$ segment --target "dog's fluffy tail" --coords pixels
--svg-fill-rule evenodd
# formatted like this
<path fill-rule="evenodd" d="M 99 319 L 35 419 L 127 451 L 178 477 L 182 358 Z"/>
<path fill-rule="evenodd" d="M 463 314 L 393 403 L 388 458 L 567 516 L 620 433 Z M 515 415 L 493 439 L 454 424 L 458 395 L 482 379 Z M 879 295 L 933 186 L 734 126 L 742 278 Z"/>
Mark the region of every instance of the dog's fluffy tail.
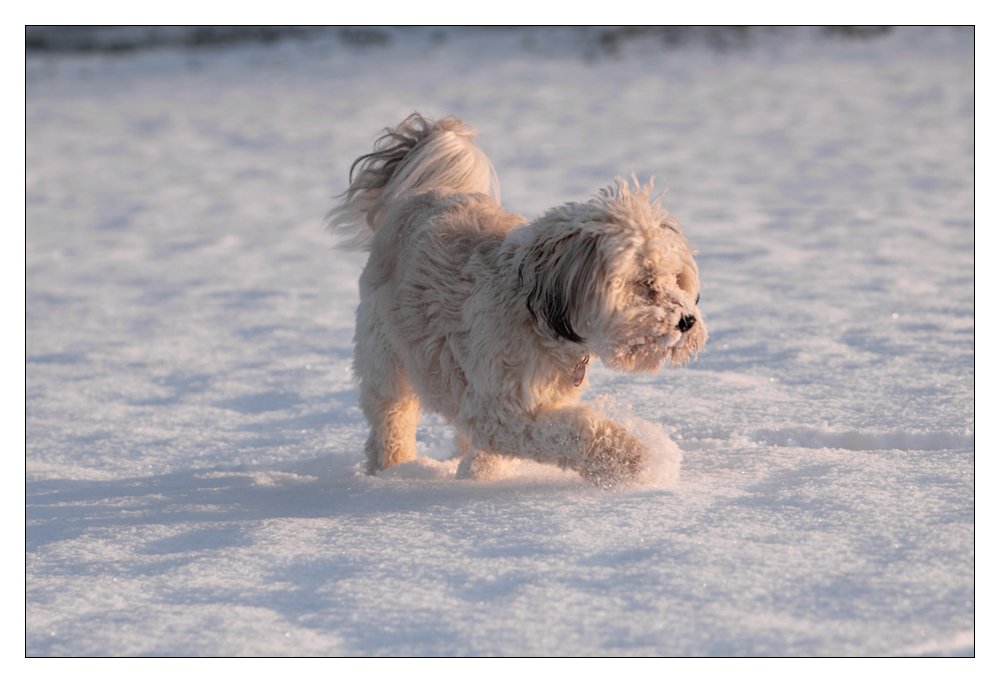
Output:
<path fill-rule="evenodd" d="M 452 115 L 433 122 L 414 112 L 394 129 L 388 128 L 375 144 L 373 152 L 359 157 L 351 166 L 348 189 L 340 198 L 342 202 L 327 215 L 328 229 L 345 237 L 339 246 L 344 249 L 367 250 L 392 201 L 404 196 L 436 190 L 470 193 L 490 193 L 499 203 L 499 186 L 495 171 L 487 156 L 472 143 L 478 132 Z"/>

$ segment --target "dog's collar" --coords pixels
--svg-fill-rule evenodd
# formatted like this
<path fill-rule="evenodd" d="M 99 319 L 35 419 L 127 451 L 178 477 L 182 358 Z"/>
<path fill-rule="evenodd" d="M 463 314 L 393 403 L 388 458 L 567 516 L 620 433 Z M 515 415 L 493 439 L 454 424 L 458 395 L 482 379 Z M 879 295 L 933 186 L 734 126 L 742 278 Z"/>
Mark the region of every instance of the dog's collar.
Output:
<path fill-rule="evenodd" d="M 589 362 L 590 358 L 589 354 L 586 354 L 584 358 L 575 366 L 573 382 L 575 387 L 579 387 L 582 383 L 585 377 L 586 372 L 586 368 Z"/>

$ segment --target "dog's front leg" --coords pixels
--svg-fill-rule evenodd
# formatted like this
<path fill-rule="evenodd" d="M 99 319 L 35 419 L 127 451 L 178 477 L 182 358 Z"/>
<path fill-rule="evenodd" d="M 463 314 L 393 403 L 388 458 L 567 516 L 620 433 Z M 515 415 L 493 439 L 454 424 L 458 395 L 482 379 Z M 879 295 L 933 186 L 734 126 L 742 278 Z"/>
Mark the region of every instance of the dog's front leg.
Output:
<path fill-rule="evenodd" d="M 583 439 L 583 456 L 578 469 L 584 477 L 603 487 L 610 487 L 633 481 L 649 460 L 651 455 L 648 447 L 627 431 L 624 427 L 609 419 L 603 418 L 594 423 Z"/>
<path fill-rule="evenodd" d="M 613 486 L 633 480 L 650 458 L 649 449 L 622 426 L 596 411 L 589 405 L 544 410 L 529 416 L 506 415 L 501 419 L 470 424 L 471 448 L 491 453 L 531 459 L 543 463 L 550 463 L 575 470 L 588 479 L 601 486 Z"/>
<path fill-rule="evenodd" d="M 466 479 L 480 481 L 490 481 L 498 479 L 512 472 L 513 468 L 508 458 L 491 451 L 472 448 L 469 438 L 461 430 L 456 434 L 455 443 L 455 457 L 461 457 L 456 473 L 457 479 Z"/>

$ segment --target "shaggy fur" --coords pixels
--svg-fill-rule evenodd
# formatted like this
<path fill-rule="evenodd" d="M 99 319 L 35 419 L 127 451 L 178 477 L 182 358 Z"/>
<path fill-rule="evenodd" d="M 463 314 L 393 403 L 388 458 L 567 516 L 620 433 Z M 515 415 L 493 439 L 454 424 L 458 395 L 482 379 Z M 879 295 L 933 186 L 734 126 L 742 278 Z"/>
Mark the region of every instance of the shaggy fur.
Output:
<path fill-rule="evenodd" d="M 415 432 L 421 410 L 437 412 L 457 428 L 458 476 L 487 479 L 500 472 L 503 457 L 521 457 L 571 468 L 603 487 L 636 480 L 650 457 L 649 448 L 595 408 L 578 402 L 589 360 L 596 357 L 611 369 L 632 373 L 657 371 L 665 362 L 684 363 L 702 348 L 708 335 L 697 304 L 700 288 L 697 265 L 677 223 L 633 176 L 634 187 L 620 179 L 588 202 L 562 205 L 531 222 L 500 207 L 495 170 L 473 141 L 477 132 L 453 117 L 431 122 L 415 113 L 375 142 L 375 151 L 354 161 L 349 188 L 329 217 L 330 226 L 348 238 L 344 245 L 371 252 L 360 280 L 354 371 L 360 387 L 360 405 L 372 429 L 365 447 L 369 473 L 415 459 Z"/>

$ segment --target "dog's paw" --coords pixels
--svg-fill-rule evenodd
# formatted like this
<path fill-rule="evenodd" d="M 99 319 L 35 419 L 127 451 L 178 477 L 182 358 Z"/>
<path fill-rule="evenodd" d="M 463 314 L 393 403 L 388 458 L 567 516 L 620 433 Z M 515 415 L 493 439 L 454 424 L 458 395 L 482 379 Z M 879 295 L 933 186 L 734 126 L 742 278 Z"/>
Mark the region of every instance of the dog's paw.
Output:
<path fill-rule="evenodd" d="M 518 464 L 516 460 L 493 453 L 482 451 L 476 451 L 465 456 L 459 464 L 456 473 L 456 478 L 477 481 L 493 481 L 505 478 L 514 472 Z"/>
<path fill-rule="evenodd" d="M 637 483 L 641 475 L 647 468 L 651 455 L 649 448 L 619 425 L 610 423 L 594 442 L 594 446 L 581 471 L 585 478 L 601 488 L 617 488 Z"/>

